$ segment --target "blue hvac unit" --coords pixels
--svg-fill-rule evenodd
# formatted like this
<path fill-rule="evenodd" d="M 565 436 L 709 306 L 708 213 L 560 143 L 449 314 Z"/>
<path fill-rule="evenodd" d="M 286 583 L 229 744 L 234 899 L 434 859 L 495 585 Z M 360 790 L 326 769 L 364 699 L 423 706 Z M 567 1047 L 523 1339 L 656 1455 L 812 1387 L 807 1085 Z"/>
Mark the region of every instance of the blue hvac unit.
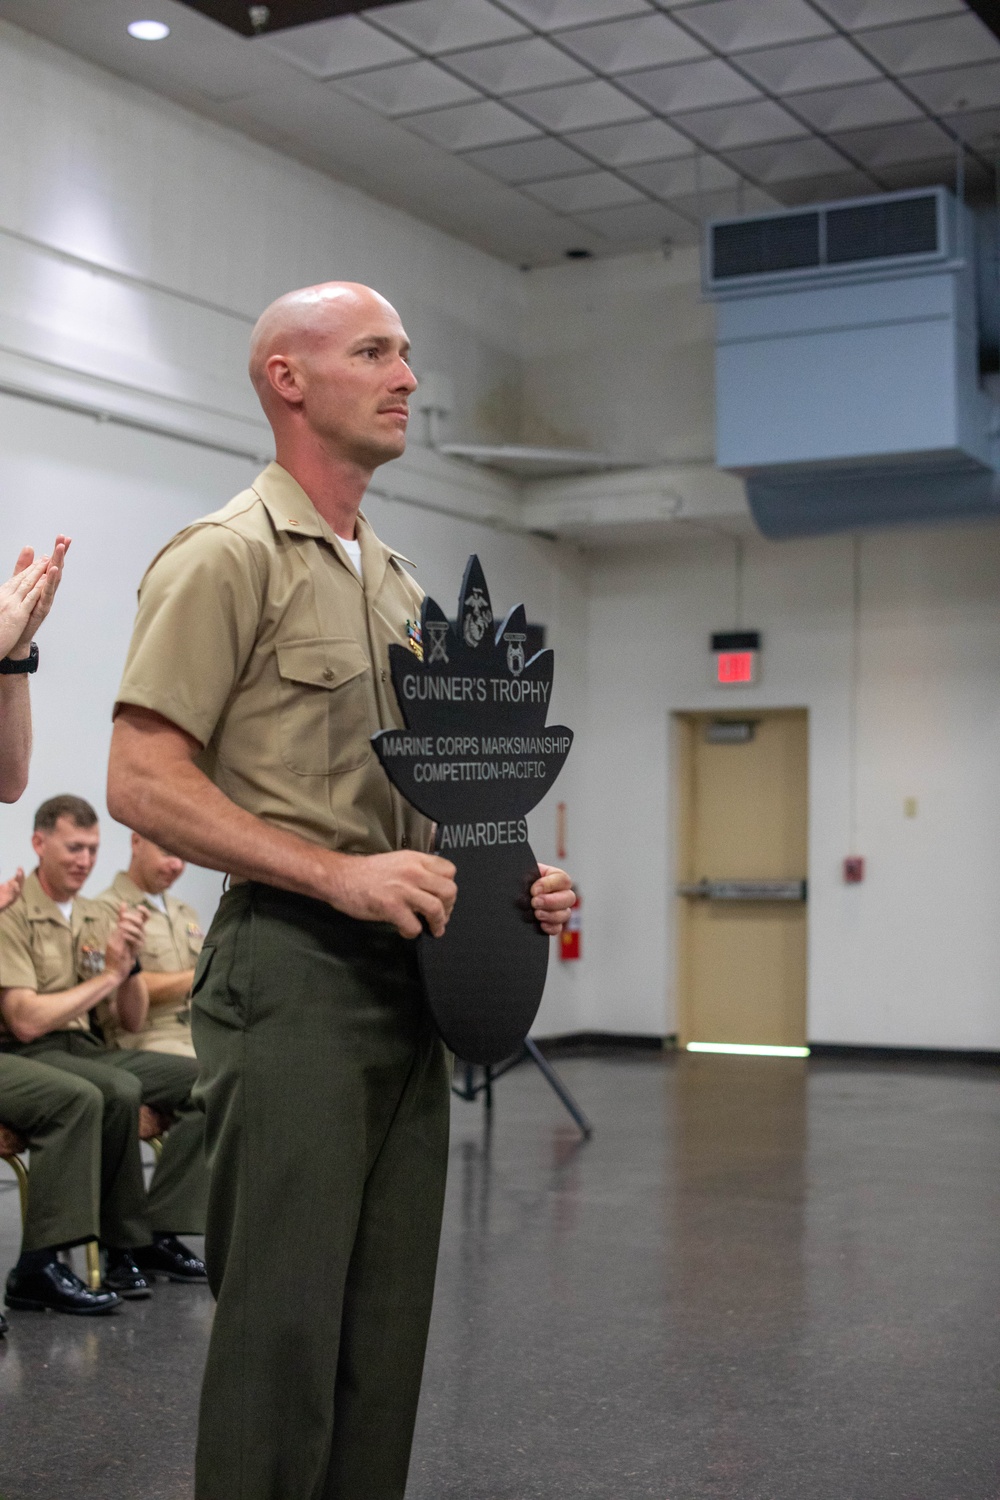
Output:
<path fill-rule="evenodd" d="M 706 242 L 704 290 L 717 304 L 716 398 L 717 464 L 744 478 L 751 512 L 764 535 L 777 538 L 1000 513 L 998 410 L 983 387 L 980 371 L 981 328 L 977 307 L 974 218 L 945 188 L 931 188 L 709 225 Z"/>

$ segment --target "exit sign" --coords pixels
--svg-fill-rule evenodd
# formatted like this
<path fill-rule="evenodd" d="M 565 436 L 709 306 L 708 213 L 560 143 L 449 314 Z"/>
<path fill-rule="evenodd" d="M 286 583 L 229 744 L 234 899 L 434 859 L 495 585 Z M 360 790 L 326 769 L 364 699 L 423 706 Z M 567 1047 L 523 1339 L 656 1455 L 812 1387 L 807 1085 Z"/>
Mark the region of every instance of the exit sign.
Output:
<path fill-rule="evenodd" d="M 756 631 L 715 632 L 709 640 L 715 666 L 715 681 L 718 686 L 733 687 L 753 685 L 757 681 L 760 649 L 760 633 Z"/>

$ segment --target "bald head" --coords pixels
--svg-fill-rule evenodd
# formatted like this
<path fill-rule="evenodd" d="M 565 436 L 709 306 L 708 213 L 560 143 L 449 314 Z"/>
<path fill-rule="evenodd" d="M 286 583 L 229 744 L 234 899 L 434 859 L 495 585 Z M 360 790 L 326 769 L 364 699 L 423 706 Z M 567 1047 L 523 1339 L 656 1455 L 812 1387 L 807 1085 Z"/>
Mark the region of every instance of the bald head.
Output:
<path fill-rule="evenodd" d="M 417 384 L 408 365 L 409 342 L 396 310 L 381 294 L 360 283 L 330 282 L 286 293 L 262 313 L 250 337 L 249 375 L 276 436 L 280 461 L 293 449 L 301 457 L 303 445 L 320 444 L 327 456 L 371 469 L 404 451 L 409 395 Z"/>
<path fill-rule="evenodd" d="M 372 288 L 354 282 L 329 282 L 285 293 L 270 304 L 260 316 L 251 334 L 249 356 L 249 376 L 266 410 L 265 395 L 271 390 L 266 364 L 272 355 L 289 354 L 303 356 L 319 346 L 334 333 L 367 311 L 386 312 L 396 316 L 391 304 Z"/>

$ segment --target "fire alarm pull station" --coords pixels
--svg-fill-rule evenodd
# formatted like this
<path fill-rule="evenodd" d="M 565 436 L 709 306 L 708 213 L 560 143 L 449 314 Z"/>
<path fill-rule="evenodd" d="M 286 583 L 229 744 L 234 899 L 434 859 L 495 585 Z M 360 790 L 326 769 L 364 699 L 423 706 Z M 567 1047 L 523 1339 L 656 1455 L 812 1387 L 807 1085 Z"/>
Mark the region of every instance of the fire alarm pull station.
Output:
<path fill-rule="evenodd" d="M 559 956 L 562 961 L 575 961 L 580 959 L 582 955 L 582 928 L 581 897 L 579 891 L 576 891 L 576 903 L 570 913 L 568 922 L 560 934 Z"/>
<path fill-rule="evenodd" d="M 759 631 L 732 631 L 713 633 L 709 639 L 715 665 L 714 678 L 716 685 L 726 687 L 750 686 L 756 683 L 759 676 L 759 660 L 761 639 Z"/>

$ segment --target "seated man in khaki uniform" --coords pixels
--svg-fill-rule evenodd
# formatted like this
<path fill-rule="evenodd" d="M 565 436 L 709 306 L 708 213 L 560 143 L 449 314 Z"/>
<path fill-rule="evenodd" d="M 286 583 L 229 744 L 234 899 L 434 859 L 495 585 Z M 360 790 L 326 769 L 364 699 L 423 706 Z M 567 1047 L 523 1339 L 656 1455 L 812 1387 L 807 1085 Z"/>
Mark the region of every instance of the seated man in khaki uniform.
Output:
<path fill-rule="evenodd" d="M 98 1239 L 100 1218 L 103 1103 L 99 1090 L 83 1078 L 75 1078 L 31 1059 L 11 1056 L 0 1050 L 0 1120 L 27 1139 L 30 1149 L 31 1187 L 26 1210 L 16 1279 L 44 1287 L 44 1305 L 60 1312 L 88 1315 L 109 1313 L 121 1304 L 115 1292 L 91 1290 L 59 1257 L 58 1251 Z M 13 878 L 0 883 L 0 912 L 20 899 L 24 878 L 20 869 Z M 0 1316 L 0 1334 L 6 1332 L 6 1321 Z"/>
<path fill-rule="evenodd" d="M 207 1187 L 202 1116 L 190 1098 L 198 1067 L 191 1059 L 128 1051 L 109 1052 L 90 1028 L 90 1011 L 107 1000 L 121 1025 L 136 1032 L 145 1025 L 148 1001 L 137 956 L 143 938 L 144 912 L 122 906 L 115 921 L 103 906 L 78 895 L 98 858 L 99 834 L 96 812 L 82 799 L 65 795 L 44 803 L 36 814 L 33 846 L 40 865 L 25 881 L 22 898 L 0 915 L 0 1048 L 95 1083 L 109 1108 L 124 1121 L 114 1155 L 105 1154 L 101 1238 L 107 1252 L 105 1286 L 123 1296 L 149 1296 L 151 1273 L 161 1272 L 176 1280 L 204 1280 L 204 1265 L 175 1236 L 180 1232 L 203 1233 Z M 146 1195 L 138 1136 L 138 1110 L 143 1102 L 175 1118 Z M 8 1279 L 6 1297 L 12 1307 L 47 1305 L 33 1284 L 25 1287 L 15 1268 Z"/>
<path fill-rule="evenodd" d="M 107 1044 L 120 1048 L 150 1051 L 195 1058 L 190 1021 L 190 994 L 195 965 L 204 940 L 195 910 L 167 893 L 186 868 L 183 861 L 149 840 L 133 832 L 131 839 L 132 856 L 128 871 L 119 871 L 111 887 L 98 898 L 111 916 L 116 916 L 122 904 L 146 910 L 144 938 L 139 955 L 150 1006 L 145 1026 L 137 1032 L 126 1030 L 105 1003 L 98 1015 Z"/>

